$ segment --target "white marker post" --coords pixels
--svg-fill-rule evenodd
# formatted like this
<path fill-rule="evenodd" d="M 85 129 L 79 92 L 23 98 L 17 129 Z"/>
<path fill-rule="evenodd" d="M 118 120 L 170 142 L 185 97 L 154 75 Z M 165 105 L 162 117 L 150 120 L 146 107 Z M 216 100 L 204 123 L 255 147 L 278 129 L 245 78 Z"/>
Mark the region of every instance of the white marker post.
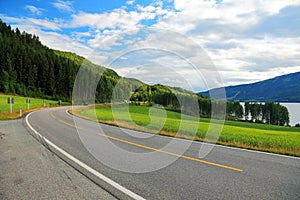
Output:
<path fill-rule="evenodd" d="M 22 116 L 22 108 L 20 108 L 20 119 Z"/>
<path fill-rule="evenodd" d="M 12 104 L 14 104 L 14 98 L 12 97 L 8 97 L 8 104 L 10 104 L 10 113 L 12 113 Z"/>
<path fill-rule="evenodd" d="M 43 104 L 45 108 L 46 106 L 46 100 L 43 100 Z"/>
<path fill-rule="evenodd" d="M 30 99 L 28 97 L 26 100 L 27 106 L 28 111 L 30 107 Z"/>

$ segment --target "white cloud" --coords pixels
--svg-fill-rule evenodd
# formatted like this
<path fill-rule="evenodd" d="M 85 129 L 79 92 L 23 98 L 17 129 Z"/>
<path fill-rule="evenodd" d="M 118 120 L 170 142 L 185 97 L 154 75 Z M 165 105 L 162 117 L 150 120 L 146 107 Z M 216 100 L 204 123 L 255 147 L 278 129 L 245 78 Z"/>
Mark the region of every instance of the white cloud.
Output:
<path fill-rule="evenodd" d="M 223 31 L 235 34 L 248 29 L 255 25 L 265 18 L 279 13 L 284 8 L 291 6 L 300 5 L 300 1 L 295 0 L 279 1 L 263 1 L 253 0 L 245 1 L 227 0 L 223 0 L 221 4 L 217 4 L 213 1 L 197 0 L 199 1 L 189 0 L 174 0 L 174 6 L 177 11 L 171 11 L 160 20 L 156 26 L 164 28 L 170 28 L 175 31 L 185 34 L 187 34 L 191 31 L 201 30 L 205 32 L 210 31 L 217 31 L 221 28 L 224 27 Z"/>
<path fill-rule="evenodd" d="M 103 13 L 88 13 L 80 12 L 80 13 L 76 15 L 72 15 L 73 21 L 72 19 L 71 26 L 74 27 L 81 27 L 86 26 L 95 28 L 100 29 L 105 29 L 107 28 L 112 29 L 116 29 L 118 28 L 123 30 L 124 31 L 129 31 L 136 28 L 140 26 L 140 21 L 143 20 L 152 19 L 155 17 L 155 13 L 147 12 L 125 11 L 127 10 L 121 9 L 116 9 L 111 12 Z"/>
<path fill-rule="evenodd" d="M 80 55 L 85 56 L 89 56 L 92 51 L 92 49 L 83 44 L 80 43 L 72 39 L 68 36 L 67 35 L 59 34 L 55 32 L 40 32 L 40 38 L 43 43 L 52 48 L 64 51 L 68 51 L 75 52 Z"/>
<path fill-rule="evenodd" d="M 113 65 L 110 66 L 118 72 L 124 75 L 132 77 L 136 76 L 143 81 L 150 83 L 159 83 L 169 85 L 174 85 L 198 91 L 201 89 L 205 89 L 222 85 L 218 76 L 218 72 L 214 69 L 212 64 L 207 56 L 196 43 L 182 35 L 173 32 L 160 30 L 146 30 L 144 34 L 139 33 L 136 35 L 146 35 L 147 37 L 142 40 L 137 39 L 136 41 L 132 40 L 131 47 L 125 49 L 125 55 L 115 53 L 113 57 L 106 62 L 109 63 L 113 61 Z M 202 77 L 210 77 L 207 80 Z M 142 66 L 144 70 L 140 70 Z M 126 57 L 126 60 L 121 58 Z M 129 69 L 136 69 L 134 70 L 127 70 Z"/>
<path fill-rule="evenodd" d="M 148 13 L 148 14 L 151 13 L 156 15 L 157 16 L 161 16 L 167 14 L 168 12 L 167 10 L 162 8 L 161 5 L 152 5 L 144 6 L 138 5 L 136 6 L 138 11 L 140 11 L 145 14 Z"/>
<path fill-rule="evenodd" d="M 76 52 L 78 54 L 87 57 L 93 52 L 93 50 L 80 42 L 80 39 L 77 40 L 77 38 L 73 39 L 69 36 L 64 34 L 60 34 L 54 31 L 60 30 L 60 25 L 49 21 L 45 20 L 30 18 L 21 18 L 9 17 L 0 14 L 0 18 L 11 23 L 12 28 L 17 28 L 21 31 L 25 31 L 32 34 L 39 36 L 40 41 L 45 45 L 51 48 L 66 51 Z M 85 36 L 89 36 L 85 33 L 81 34 Z M 49 31 L 42 30 L 46 29 Z M 77 34 L 81 35 L 80 33 Z"/>
<path fill-rule="evenodd" d="M 74 28 L 81 27 L 89 27 L 95 29 L 94 38 L 89 40 L 89 45 L 94 48 L 105 50 L 111 49 L 114 46 L 118 46 L 118 40 L 123 39 L 124 35 L 128 35 L 133 34 L 143 27 L 142 21 L 147 20 L 151 20 L 155 19 L 155 17 L 164 15 L 166 12 L 161 7 L 149 5 L 150 6 L 145 6 L 137 5 L 137 9 L 128 11 L 125 7 L 115 9 L 109 12 L 99 13 L 89 13 L 81 12 L 77 14 L 72 15 L 72 20 L 69 26 Z"/>
<path fill-rule="evenodd" d="M 286 20 L 282 22 L 278 22 L 280 26 L 275 26 L 270 30 L 261 26 L 259 32 L 254 32 L 258 25 L 274 16 L 289 16 L 288 10 L 282 13 L 285 8 L 289 8 L 300 5 L 300 1 L 293 0 L 283 1 L 247 1 L 223 0 L 221 4 L 215 4 L 215 1 L 174 0 L 175 11 L 170 11 L 159 20 L 155 27 L 170 29 L 185 35 L 196 42 L 207 52 L 221 74 L 225 76 L 225 84 L 239 83 L 274 77 L 281 74 L 283 69 L 288 68 L 288 71 L 300 71 L 300 55 L 299 38 L 281 34 L 286 26 L 286 33 L 290 33 Z M 279 72 L 278 68 L 282 71 Z"/>
<path fill-rule="evenodd" d="M 1 15 L 0 13 L 0 18 L 7 22 L 14 23 L 18 25 L 25 25 L 28 27 L 32 26 L 37 28 L 37 27 L 49 30 L 55 30 L 53 31 L 60 30 L 61 25 L 57 23 L 49 21 L 44 19 L 28 18 L 23 18 L 9 17 L 5 15 Z"/>
<path fill-rule="evenodd" d="M 29 18 L 25 20 L 29 20 L 27 21 L 30 22 L 34 25 L 37 25 L 44 28 L 52 30 L 60 30 L 60 25 L 57 24 L 53 22 L 46 20 L 42 19 Z"/>
<path fill-rule="evenodd" d="M 25 9 L 29 11 L 33 14 L 37 15 L 41 15 L 44 10 L 45 9 L 34 7 L 36 6 L 28 5 L 24 7 L 26 8 Z"/>
<path fill-rule="evenodd" d="M 72 38 L 73 36 L 76 40 L 77 41 L 83 42 L 86 41 L 85 38 L 90 37 L 91 37 L 91 33 L 89 32 L 73 32 L 72 34 Z"/>
<path fill-rule="evenodd" d="M 58 50 L 75 52 L 80 55 L 87 57 L 92 53 L 92 49 L 80 43 L 66 35 L 57 33 L 55 32 L 47 32 L 42 30 L 38 27 L 33 26 L 29 24 L 30 25 L 12 25 L 13 29 L 18 27 L 21 31 L 25 31 L 32 34 L 38 35 L 41 42 L 45 45 L 53 49 L 57 49 Z"/>
<path fill-rule="evenodd" d="M 235 44 L 230 47 L 212 48 L 214 41 L 208 41 L 204 44 L 207 46 L 206 50 L 217 68 L 223 76 L 226 85 L 232 85 L 253 82 L 292 72 L 300 71 L 300 46 L 298 45 L 300 42 L 299 38 L 281 38 L 268 36 L 264 38 L 243 38 L 227 40 L 220 39 L 215 41 L 216 43 L 221 44 L 228 42 Z"/>
<path fill-rule="evenodd" d="M 128 5 L 133 5 L 135 1 L 136 0 L 129 0 L 125 3 Z"/>
<path fill-rule="evenodd" d="M 120 46 L 121 44 L 117 42 L 122 38 L 121 35 L 108 35 L 100 33 L 99 32 L 93 39 L 89 40 L 89 45 L 95 49 L 108 50 L 113 48 L 113 46 Z"/>
<path fill-rule="evenodd" d="M 254 65 L 264 68 L 261 70 L 267 70 L 273 68 L 277 65 L 285 66 L 289 66 L 295 64 L 300 61 L 300 45 L 299 47 L 300 38 L 277 38 L 268 37 L 261 39 L 250 38 L 246 38 L 238 39 L 234 40 L 235 44 L 238 47 L 233 48 L 217 49 L 209 49 L 211 57 L 219 60 L 226 59 L 234 59 L 242 61 L 245 63 L 249 63 L 249 65 L 244 65 L 241 63 L 238 64 L 242 70 L 244 66 L 250 66 L 253 70 Z"/>
<path fill-rule="evenodd" d="M 52 5 L 56 8 L 61 11 L 68 12 L 74 12 L 73 6 L 73 2 L 69 1 L 58 0 L 52 3 Z"/>

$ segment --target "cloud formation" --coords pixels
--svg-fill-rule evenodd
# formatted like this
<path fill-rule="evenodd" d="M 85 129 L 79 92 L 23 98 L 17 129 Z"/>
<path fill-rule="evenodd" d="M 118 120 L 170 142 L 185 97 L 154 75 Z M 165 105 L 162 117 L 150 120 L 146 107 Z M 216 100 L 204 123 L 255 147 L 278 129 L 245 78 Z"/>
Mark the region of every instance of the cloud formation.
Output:
<path fill-rule="evenodd" d="M 52 2 L 52 5 L 57 9 L 61 11 L 68 12 L 74 12 L 73 6 L 73 2 L 69 1 L 58 0 L 54 2 Z"/>
<path fill-rule="evenodd" d="M 215 64 L 223 75 L 227 85 L 252 82 L 282 74 L 282 70 L 278 71 L 278 69 L 287 68 L 300 72 L 300 63 L 298 58 L 300 57 L 299 40 L 299 29 L 293 27 L 297 22 L 292 23 L 298 19 L 300 14 L 295 12 L 300 9 L 300 2 L 295 0 L 283 1 L 241 1 L 225 0 L 218 4 L 213 1 L 194 1 L 174 0 L 175 12 L 170 12 L 155 24 L 156 27 L 163 28 L 169 28 L 190 37 L 206 50 Z M 240 78 L 236 78 L 239 74 L 244 74 Z M 287 74 L 292 71 L 286 71 Z"/>
<path fill-rule="evenodd" d="M 220 1 L 208 0 L 176 0 L 164 1 L 156 0 L 143 4 L 138 1 L 129 0 L 122 5 L 105 10 L 98 9 L 89 10 L 85 9 L 77 10 L 73 6 L 75 2 L 58 0 L 48 3 L 63 14 L 64 18 L 59 15 L 45 18 L 40 17 L 44 9 L 48 11 L 49 7 L 41 9 L 34 5 L 28 5 L 24 8 L 37 17 L 30 16 L 14 17 L 4 14 L 0 15 L 3 20 L 14 24 L 15 27 L 23 27 L 25 31 L 32 31 L 41 36 L 41 41 L 50 47 L 75 52 L 85 56 L 91 54 L 87 57 L 100 64 L 104 64 L 113 57 L 120 55 L 120 51 L 128 47 L 133 48 L 146 47 L 155 41 L 160 49 L 175 49 L 183 55 L 188 57 L 192 61 L 196 59 L 198 55 L 194 52 L 195 47 L 185 48 L 187 44 L 179 37 L 168 38 L 157 30 L 155 34 L 137 34 L 144 29 L 169 30 L 185 37 L 193 41 L 208 55 L 223 77 L 225 85 L 230 85 L 253 82 L 287 73 L 300 71 L 300 39 L 299 18 L 300 0 L 268 1 L 251 0 L 247 1 L 226 0 Z M 160 57 L 152 61 L 167 63 L 177 64 L 168 57 Z M 193 72 L 182 68 L 180 73 L 188 75 Z M 200 90 L 195 81 L 195 90 Z M 123 73 L 126 69 L 115 69 Z M 124 57 L 123 64 L 129 59 Z M 134 67 L 127 64 L 128 69 Z M 167 76 L 166 80 L 172 78 Z M 153 67 L 157 69 L 158 65 Z"/>
<path fill-rule="evenodd" d="M 25 8 L 25 9 L 29 11 L 33 14 L 37 15 L 41 15 L 44 9 L 35 7 L 35 6 L 30 5 L 26 5 Z"/>

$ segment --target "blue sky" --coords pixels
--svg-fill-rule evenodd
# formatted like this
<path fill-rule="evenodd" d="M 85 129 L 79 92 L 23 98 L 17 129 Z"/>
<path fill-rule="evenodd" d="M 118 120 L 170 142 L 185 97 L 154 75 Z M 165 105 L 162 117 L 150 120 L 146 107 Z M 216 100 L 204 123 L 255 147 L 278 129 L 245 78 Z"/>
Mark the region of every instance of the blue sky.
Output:
<path fill-rule="evenodd" d="M 114 69 L 121 75 L 138 78 L 149 83 L 160 83 L 180 86 L 197 91 L 221 85 L 233 85 L 257 81 L 288 73 L 300 71 L 300 0 L 250 0 L 246 1 L 228 0 L 217 1 L 213 0 L 123 0 L 77 1 L 49 0 L 21 0 L 9 1 L 0 0 L 0 18 L 5 22 L 13 27 L 39 36 L 42 43 L 51 48 L 74 52 L 94 62 Z"/>

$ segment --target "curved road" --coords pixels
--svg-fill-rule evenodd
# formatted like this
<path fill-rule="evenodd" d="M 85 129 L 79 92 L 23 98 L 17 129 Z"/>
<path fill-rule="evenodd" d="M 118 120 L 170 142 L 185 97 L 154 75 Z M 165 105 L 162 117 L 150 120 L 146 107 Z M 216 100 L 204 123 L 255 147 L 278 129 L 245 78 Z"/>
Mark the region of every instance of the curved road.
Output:
<path fill-rule="evenodd" d="M 66 112 L 69 107 L 64 107 L 33 112 L 29 115 L 27 120 L 32 128 L 57 146 L 106 178 L 112 181 L 112 184 L 96 176 L 85 168 L 68 159 L 60 151 L 56 153 L 95 182 L 119 199 L 143 199 L 230 199 L 300 199 L 300 159 L 291 157 L 244 150 L 219 146 L 215 146 L 211 152 L 203 159 L 198 158 L 199 150 L 203 144 L 195 141 L 182 156 L 178 154 L 176 149 L 159 150 L 173 139 L 172 138 L 126 130 L 126 134 L 116 127 L 101 124 L 101 131 L 94 128 L 97 123 L 73 117 Z M 169 165 L 161 169 L 144 173 L 133 173 L 121 171 L 110 167 L 107 162 L 115 163 L 133 170 L 143 170 L 133 162 L 128 162 L 127 156 L 120 157 L 108 143 L 113 144 L 127 151 L 138 154 L 156 151 L 157 155 L 153 159 L 143 160 L 143 168 L 151 167 L 155 163 L 163 163 L 167 160 L 176 160 Z M 186 140 L 175 139 L 179 149 L 186 144 Z M 100 152 L 102 160 L 94 157 L 89 151 Z M 86 134 L 86 140 L 83 144 L 81 134 Z M 86 141 L 91 143 L 88 149 L 83 145 Z M 46 147 L 48 142 L 42 141 Z M 132 192 L 130 198 L 127 192 Z M 80 128 L 80 134 L 76 131 Z M 54 151 L 52 147 L 48 147 Z"/>

